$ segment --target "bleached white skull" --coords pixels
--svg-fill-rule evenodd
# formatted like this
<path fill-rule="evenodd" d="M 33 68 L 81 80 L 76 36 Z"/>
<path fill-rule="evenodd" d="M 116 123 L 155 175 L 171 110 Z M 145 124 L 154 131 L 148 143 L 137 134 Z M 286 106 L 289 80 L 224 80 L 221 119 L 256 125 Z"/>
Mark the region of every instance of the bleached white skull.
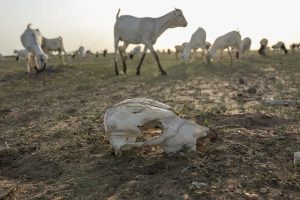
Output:
<path fill-rule="evenodd" d="M 196 150 L 196 140 L 200 137 L 205 137 L 207 134 L 208 128 L 199 125 L 194 122 L 180 118 L 171 107 L 162 103 L 150 99 L 140 98 L 135 98 L 133 99 L 128 99 L 110 107 L 107 111 L 104 117 L 104 123 L 105 131 L 109 138 L 110 143 L 115 151 L 115 155 L 121 155 L 123 150 L 129 150 L 133 147 L 138 147 L 154 145 L 159 145 L 167 153 L 173 153 L 178 151 L 185 147 L 189 148 L 192 150 Z M 143 137 L 143 125 L 144 125 L 150 122 L 159 122 L 162 126 L 162 131 L 160 136 L 145 141 L 139 142 L 136 141 L 138 137 Z"/>

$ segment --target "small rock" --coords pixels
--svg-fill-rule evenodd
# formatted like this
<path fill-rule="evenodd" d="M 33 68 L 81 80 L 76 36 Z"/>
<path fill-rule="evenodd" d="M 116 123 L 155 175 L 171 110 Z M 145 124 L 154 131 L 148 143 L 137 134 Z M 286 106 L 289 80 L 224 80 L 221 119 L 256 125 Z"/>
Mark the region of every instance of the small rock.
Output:
<path fill-rule="evenodd" d="M 273 186 L 277 186 L 278 184 L 278 180 L 276 178 L 272 178 L 271 181 L 271 182 Z"/>
<path fill-rule="evenodd" d="M 300 151 L 296 152 L 294 152 L 294 165 L 296 166 L 300 166 Z"/>
<path fill-rule="evenodd" d="M 6 140 L 4 144 L 5 145 L 0 145 L 0 151 L 3 151 L 10 148 Z"/>
<path fill-rule="evenodd" d="M 277 78 L 274 76 L 271 77 L 267 79 L 271 80 L 270 81 L 276 82 Z"/>
<path fill-rule="evenodd" d="M 267 194 L 268 193 L 268 189 L 266 188 L 260 188 L 260 190 L 259 190 L 261 194 Z"/>
<path fill-rule="evenodd" d="M 239 81 L 240 84 L 245 84 L 245 82 L 243 78 L 240 78 Z"/>
<path fill-rule="evenodd" d="M 189 200 L 190 199 L 188 194 L 184 194 L 182 197 L 182 200 Z"/>
<path fill-rule="evenodd" d="M 227 147 L 223 145 L 219 145 L 221 146 L 217 146 L 215 149 L 218 151 L 225 151 Z"/>
<path fill-rule="evenodd" d="M 251 94 L 255 94 L 257 91 L 255 87 L 252 87 L 248 89 L 247 92 Z"/>
<path fill-rule="evenodd" d="M 247 198 L 247 199 L 251 200 L 254 199 L 252 200 L 256 199 L 255 200 L 259 198 L 260 197 L 256 194 L 247 192 L 244 192 L 244 194 Z"/>
<path fill-rule="evenodd" d="M 205 183 L 196 182 L 192 182 L 191 185 L 191 189 L 199 189 L 205 187 L 207 187 L 207 184 Z"/>

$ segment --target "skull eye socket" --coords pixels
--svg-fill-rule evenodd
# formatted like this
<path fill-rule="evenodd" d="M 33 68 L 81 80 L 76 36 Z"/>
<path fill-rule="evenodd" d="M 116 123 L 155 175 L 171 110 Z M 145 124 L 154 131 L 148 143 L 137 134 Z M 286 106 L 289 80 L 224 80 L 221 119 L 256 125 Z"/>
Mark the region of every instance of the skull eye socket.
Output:
<path fill-rule="evenodd" d="M 142 130 L 144 139 L 148 140 L 151 139 L 158 137 L 160 137 L 162 134 L 163 126 L 161 122 L 157 120 L 151 120 L 151 121 L 144 123 L 142 126 L 138 127 Z"/>

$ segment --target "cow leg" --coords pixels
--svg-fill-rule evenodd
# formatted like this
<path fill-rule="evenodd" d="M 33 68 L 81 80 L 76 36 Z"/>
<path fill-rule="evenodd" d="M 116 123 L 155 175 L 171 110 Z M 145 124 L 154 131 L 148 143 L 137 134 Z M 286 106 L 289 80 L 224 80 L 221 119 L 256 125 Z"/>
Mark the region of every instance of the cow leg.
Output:
<path fill-rule="evenodd" d="M 228 46 L 227 50 L 229 55 L 231 66 L 232 64 L 232 59 L 231 52 Z"/>
<path fill-rule="evenodd" d="M 203 61 L 206 62 L 205 56 L 206 56 L 205 52 L 205 48 L 201 48 L 202 51 L 201 52 Z"/>
<path fill-rule="evenodd" d="M 61 50 L 58 51 L 58 52 L 60 60 L 61 60 L 63 65 L 65 65 L 64 58 L 63 58 Z"/>
<path fill-rule="evenodd" d="M 152 45 L 149 46 L 150 51 L 154 57 L 158 65 L 161 75 L 166 76 L 167 74 L 162 67 L 160 63 L 159 58 Z"/>
<path fill-rule="evenodd" d="M 33 54 L 32 53 L 28 53 L 27 64 L 27 72 L 30 73 L 32 72 L 32 66 L 34 66 L 34 60 L 35 58 Z"/>
<path fill-rule="evenodd" d="M 61 51 L 63 52 L 66 57 L 68 61 L 68 64 L 71 65 L 71 60 L 64 48 L 62 48 Z"/>
<path fill-rule="evenodd" d="M 122 45 L 121 50 L 119 47 L 119 52 L 121 57 L 123 66 L 123 70 L 124 74 L 126 74 L 127 68 L 125 60 L 123 53 L 125 54 L 126 52 L 126 50 L 129 44 L 125 42 L 124 41 L 123 47 Z"/>
<path fill-rule="evenodd" d="M 140 69 L 144 59 L 146 55 L 146 53 L 148 49 L 149 48 L 145 45 L 142 56 L 139 63 L 136 71 L 136 75 L 140 75 Z"/>
<path fill-rule="evenodd" d="M 115 70 L 115 74 L 118 75 L 119 75 L 117 64 L 117 53 L 118 47 L 119 39 L 115 39 L 117 38 L 115 34 L 114 50 L 114 58 Z"/>
<path fill-rule="evenodd" d="M 220 62 L 222 58 L 223 50 L 221 50 L 219 57 L 218 63 L 219 62 Z"/>

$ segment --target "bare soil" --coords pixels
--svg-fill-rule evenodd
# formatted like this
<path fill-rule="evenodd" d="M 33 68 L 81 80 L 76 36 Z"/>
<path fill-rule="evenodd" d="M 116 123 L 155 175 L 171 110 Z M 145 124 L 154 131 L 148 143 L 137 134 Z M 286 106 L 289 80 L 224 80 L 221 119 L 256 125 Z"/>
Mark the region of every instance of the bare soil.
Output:
<path fill-rule="evenodd" d="M 293 165 L 293 153 L 300 150 L 300 52 L 284 55 L 274 53 L 264 59 L 253 53 L 232 64 L 224 58 L 221 63 L 206 64 L 199 59 L 193 64 L 183 65 L 172 55 L 160 55 L 161 61 L 168 74 L 166 77 L 160 76 L 154 59 L 147 55 L 139 77 L 134 75 L 138 61 L 138 57 L 128 61 L 128 75 L 114 76 L 111 54 L 105 58 L 89 58 L 73 60 L 74 66 L 61 66 L 57 60 L 48 71 L 35 75 L 26 74 L 25 63 L 18 63 L 12 58 L 0 62 L 0 197 L 14 185 L 20 183 L 4 199 L 105 199 L 109 200 L 138 199 L 161 199 L 165 200 L 188 199 L 300 199 L 300 168 Z M 165 155 L 158 147 L 137 149 L 126 153 L 119 159 L 113 155 L 103 127 L 103 115 L 108 107 L 125 99 L 134 97 L 141 97 L 154 99 L 170 105 L 184 117 L 210 128 L 209 137 L 198 141 L 197 152 L 182 151 L 175 155 Z M 10 147 L 6 148 L 5 141 Z"/>

